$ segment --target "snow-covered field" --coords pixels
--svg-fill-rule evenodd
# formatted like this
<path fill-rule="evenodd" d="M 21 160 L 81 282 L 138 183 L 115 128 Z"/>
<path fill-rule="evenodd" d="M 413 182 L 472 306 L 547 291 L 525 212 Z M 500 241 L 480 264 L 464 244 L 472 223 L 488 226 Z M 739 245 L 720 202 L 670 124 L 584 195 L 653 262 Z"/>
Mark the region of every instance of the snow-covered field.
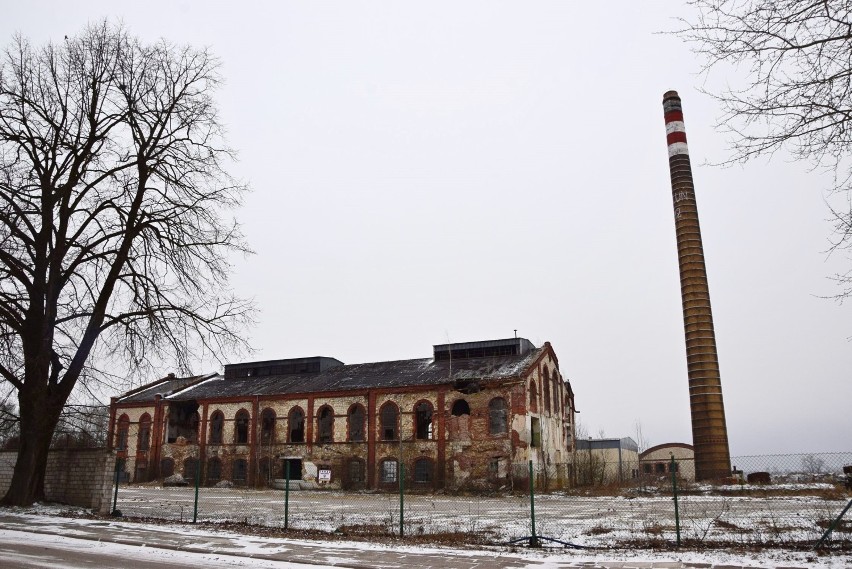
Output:
<path fill-rule="evenodd" d="M 680 496 L 679 507 L 681 538 L 694 544 L 799 545 L 813 544 L 844 508 L 849 498 L 831 499 L 805 495 L 760 496 L 727 494 L 707 495 Z M 672 497 L 596 497 L 553 494 L 535 496 L 536 534 L 583 546 L 611 546 L 634 542 L 673 542 L 676 538 L 675 509 Z M 437 495 L 405 495 L 402 513 L 404 530 L 407 535 L 453 533 L 478 535 L 491 542 L 501 543 L 531 535 L 530 505 L 528 496 L 476 497 Z M 351 534 L 399 534 L 401 513 L 399 495 L 332 491 L 292 491 L 286 508 L 288 527 Z M 285 522 L 285 496 L 283 491 L 203 488 L 199 492 L 198 521 L 232 520 L 271 526 L 283 526 Z M 194 506 L 194 488 L 121 487 L 118 497 L 118 508 L 125 516 L 192 521 Z M 852 523 L 844 523 L 833 534 L 834 541 L 852 539 Z"/>

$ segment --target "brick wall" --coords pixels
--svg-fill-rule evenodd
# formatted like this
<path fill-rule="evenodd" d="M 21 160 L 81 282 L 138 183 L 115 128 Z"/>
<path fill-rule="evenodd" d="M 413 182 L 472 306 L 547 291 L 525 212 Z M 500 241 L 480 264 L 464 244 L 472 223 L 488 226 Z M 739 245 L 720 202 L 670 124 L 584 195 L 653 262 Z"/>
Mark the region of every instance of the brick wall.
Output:
<path fill-rule="evenodd" d="M 75 449 L 73 450 L 53 450 L 49 452 L 45 483 L 45 494 L 48 501 L 90 508 L 101 514 L 108 514 L 111 504 L 115 458 L 115 453 L 102 449 Z M 5 494 L 9 486 L 17 456 L 17 451 L 2 451 L 0 455 L 0 493 Z"/>

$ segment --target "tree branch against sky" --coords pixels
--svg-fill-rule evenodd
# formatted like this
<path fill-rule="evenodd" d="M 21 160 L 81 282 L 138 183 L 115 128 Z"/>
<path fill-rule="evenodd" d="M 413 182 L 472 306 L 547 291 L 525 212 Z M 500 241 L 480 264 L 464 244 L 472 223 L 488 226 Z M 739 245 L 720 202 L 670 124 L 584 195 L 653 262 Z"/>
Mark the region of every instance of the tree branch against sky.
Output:
<path fill-rule="evenodd" d="M 806 1 L 788 0 L 698 0 L 689 3 L 696 9 L 697 16 L 678 32 L 704 61 L 704 74 L 735 72 L 723 75 L 727 88 L 706 90 L 721 104 L 723 115 L 717 126 L 731 134 L 732 155 L 729 162 L 744 161 L 760 156 L 772 156 L 782 149 L 815 168 L 828 170 L 835 177 L 831 191 L 841 194 L 843 206 L 831 208 L 836 231 L 832 249 L 849 249 L 852 245 L 852 113 L 852 3 L 848 0 Z M 852 296 L 852 271 L 835 276 L 843 289 L 838 298 Z"/>
<path fill-rule="evenodd" d="M 8 47 L 0 67 L 0 342 L 0 379 L 17 390 L 22 445 L 5 504 L 27 504 L 42 497 L 47 448 L 62 411 L 79 381 L 111 381 L 94 366 L 93 352 L 128 371 L 171 360 L 184 372 L 201 351 L 216 357 L 246 347 L 242 328 L 252 320 L 253 306 L 229 293 L 227 254 L 248 252 L 235 221 L 227 219 L 224 212 L 238 205 L 245 187 L 231 178 L 224 167 L 234 157 L 225 144 L 212 95 L 219 82 L 216 60 L 206 51 L 161 42 L 146 46 L 121 27 L 101 22 L 62 42 L 36 49 L 20 36 Z"/>

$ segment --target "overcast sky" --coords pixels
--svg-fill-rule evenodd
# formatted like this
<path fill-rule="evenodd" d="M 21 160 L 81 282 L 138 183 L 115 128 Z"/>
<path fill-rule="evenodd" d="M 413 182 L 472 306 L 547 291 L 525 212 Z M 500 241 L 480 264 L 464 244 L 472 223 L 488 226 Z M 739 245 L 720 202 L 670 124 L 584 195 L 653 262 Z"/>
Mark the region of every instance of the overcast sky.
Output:
<path fill-rule="evenodd" d="M 691 442 L 687 376 L 675 236 L 662 107 L 662 93 L 673 88 L 682 96 L 707 263 L 732 455 L 850 450 L 852 383 L 852 307 L 822 298 L 839 292 L 827 277 L 852 265 L 844 256 L 826 257 L 831 228 L 823 189 L 831 180 L 784 156 L 723 170 L 706 164 L 726 158 L 726 136 L 713 128 L 721 109 L 700 91 L 699 62 L 677 38 L 659 32 L 678 27 L 673 18 L 690 14 L 683 1 L 567 2 L 136 2 L 27 2 L 0 0 L 0 38 L 5 45 L 16 30 L 39 44 L 77 33 L 88 21 L 119 17 L 136 36 L 209 47 L 221 60 L 226 83 L 217 95 L 231 145 L 240 152 L 232 173 L 250 183 L 253 191 L 237 214 L 256 255 L 234 260 L 234 286 L 241 295 L 255 298 L 261 312 L 258 325 L 250 332 L 256 360 L 321 355 L 351 363 L 429 357 L 432 344 L 523 336 L 539 345 L 550 340 L 575 391 L 579 417 L 591 435 L 634 436 L 638 420 L 649 443 Z M 730 79 L 716 76 L 711 86 Z"/>

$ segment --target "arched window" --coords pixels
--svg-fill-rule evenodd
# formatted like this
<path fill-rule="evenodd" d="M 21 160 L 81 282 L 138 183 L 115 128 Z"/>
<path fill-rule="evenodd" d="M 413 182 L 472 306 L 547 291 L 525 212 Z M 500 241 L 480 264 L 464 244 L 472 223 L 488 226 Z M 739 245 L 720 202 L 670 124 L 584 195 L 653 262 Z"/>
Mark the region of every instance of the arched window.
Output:
<path fill-rule="evenodd" d="M 507 404 L 505 399 L 501 397 L 495 397 L 489 403 L 489 419 L 488 428 L 489 434 L 493 435 L 504 434 L 508 432 Z"/>
<path fill-rule="evenodd" d="M 333 435 L 334 413 L 333 409 L 329 405 L 324 405 L 319 410 L 317 414 L 317 443 L 329 443 L 333 442 Z"/>
<path fill-rule="evenodd" d="M 433 464 L 431 460 L 427 458 L 417 458 L 414 463 L 414 483 L 431 483 L 433 478 Z"/>
<path fill-rule="evenodd" d="M 224 416 L 222 412 L 217 410 L 212 415 L 210 421 L 210 433 L 209 444 L 216 445 L 222 444 L 223 440 Z"/>
<path fill-rule="evenodd" d="M 537 397 L 537 390 L 535 381 L 531 379 L 529 390 L 529 408 L 530 412 L 538 412 Z"/>
<path fill-rule="evenodd" d="M 151 417 L 148 413 L 144 413 L 140 419 L 137 446 L 137 451 L 148 451 L 150 447 L 151 421 Z"/>
<path fill-rule="evenodd" d="M 288 416 L 288 438 L 290 443 L 303 443 L 305 440 L 304 413 L 302 409 L 299 406 L 292 408 Z"/>
<path fill-rule="evenodd" d="M 235 421 L 234 444 L 247 444 L 249 439 L 249 427 L 250 417 L 248 411 L 242 409 L 235 415 Z"/>
<path fill-rule="evenodd" d="M 261 414 L 261 444 L 268 445 L 275 443 L 275 434 L 276 416 L 274 411 L 269 408 L 265 408 Z"/>
<path fill-rule="evenodd" d="M 120 451 L 127 450 L 129 429 L 129 418 L 126 414 L 122 414 L 118 421 L 118 426 L 116 434 L 116 449 Z"/>
<path fill-rule="evenodd" d="M 543 373 L 542 383 L 543 391 L 543 403 L 544 407 L 542 412 L 550 412 L 551 408 L 550 375 L 547 366 L 544 366 Z"/>
<path fill-rule="evenodd" d="M 364 407 L 361 405 L 356 403 L 349 408 L 348 415 L 348 440 L 354 442 L 363 442 L 365 439 L 365 419 L 366 415 Z"/>
<path fill-rule="evenodd" d="M 415 435 L 416 439 L 433 439 L 433 408 L 430 402 L 422 401 L 415 405 L 414 411 L 415 419 Z"/>
<path fill-rule="evenodd" d="M 207 479 L 208 483 L 218 483 L 221 479 L 222 467 L 222 463 L 220 459 L 216 457 L 213 457 L 207 460 Z"/>
<path fill-rule="evenodd" d="M 383 483 L 395 483 L 398 479 L 398 464 L 396 459 L 383 459 L 380 464 L 380 481 Z"/>
<path fill-rule="evenodd" d="M 463 399 L 457 399 L 453 404 L 451 410 L 451 414 L 454 416 L 470 415 L 470 407 L 467 401 Z"/>
<path fill-rule="evenodd" d="M 174 468 L 175 464 L 173 459 L 168 457 L 161 459 L 160 464 L 160 473 L 161 477 L 166 478 L 172 476 L 174 473 Z"/>
<path fill-rule="evenodd" d="M 381 440 L 398 440 L 398 419 L 399 413 L 398 408 L 393 402 L 387 402 L 381 407 L 380 414 Z"/>
<path fill-rule="evenodd" d="M 200 421 L 200 416 L 198 412 L 194 412 L 190 418 L 188 438 L 187 436 L 187 442 L 192 443 L 198 443 L 198 437 Z"/>

